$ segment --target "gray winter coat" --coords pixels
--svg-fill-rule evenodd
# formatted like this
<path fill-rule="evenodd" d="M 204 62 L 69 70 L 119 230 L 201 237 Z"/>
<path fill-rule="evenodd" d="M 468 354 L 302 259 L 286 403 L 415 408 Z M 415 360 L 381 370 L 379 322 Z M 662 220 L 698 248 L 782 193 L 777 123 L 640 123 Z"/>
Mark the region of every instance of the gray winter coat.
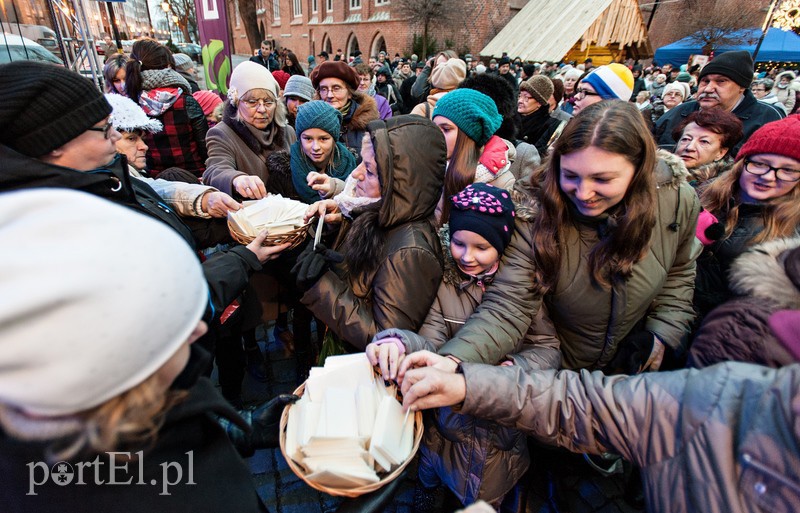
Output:
<path fill-rule="evenodd" d="M 749 364 L 730 362 L 702 370 L 686 369 L 679 371 L 608 377 L 599 372 L 547 371 L 527 373 L 521 368 L 462 364 L 466 381 L 466 398 L 460 412 L 496 421 L 526 432 L 544 443 L 561 446 L 575 452 L 601 453 L 613 450 L 641 468 L 647 511 L 653 513 L 731 513 L 756 512 L 785 513 L 796 512 L 800 503 L 800 418 L 791 405 L 800 395 L 800 365 L 795 364 L 775 370 Z"/>

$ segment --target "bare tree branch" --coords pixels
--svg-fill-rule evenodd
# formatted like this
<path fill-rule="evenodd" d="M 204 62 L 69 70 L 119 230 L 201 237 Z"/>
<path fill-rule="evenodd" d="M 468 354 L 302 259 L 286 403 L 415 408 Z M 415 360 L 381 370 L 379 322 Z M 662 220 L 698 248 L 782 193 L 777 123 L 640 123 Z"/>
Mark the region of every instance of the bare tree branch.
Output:
<path fill-rule="evenodd" d="M 703 45 L 705 54 L 722 47 L 744 44 L 750 44 L 755 43 L 741 34 L 741 30 L 753 27 L 752 20 L 758 18 L 760 14 L 758 3 L 751 0 L 726 0 L 711 2 L 704 2 L 696 0 L 687 0 L 683 7 L 681 17 L 684 22 L 684 27 L 690 34 L 690 40 Z"/>
<path fill-rule="evenodd" d="M 426 58 L 428 50 L 428 46 L 430 30 L 440 26 L 444 26 L 454 22 L 457 14 L 463 12 L 462 4 L 456 0 L 396 0 L 397 12 L 402 16 L 410 18 L 412 23 L 423 29 L 423 52 L 422 59 Z"/>

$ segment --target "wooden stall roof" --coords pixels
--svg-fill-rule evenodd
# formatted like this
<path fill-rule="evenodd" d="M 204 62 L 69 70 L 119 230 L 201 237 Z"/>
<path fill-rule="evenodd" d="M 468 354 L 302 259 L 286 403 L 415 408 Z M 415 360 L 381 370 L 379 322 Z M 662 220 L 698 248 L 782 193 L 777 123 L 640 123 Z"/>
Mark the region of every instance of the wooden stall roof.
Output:
<path fill-rule="evenodd" d="M 504 51 L 513 57 L 519 56 L 525 61 L 559 61 L 579 42 L 583 51 L 591 44 L 606 47 L 616 43 L 619 47 L 648 45 L 646 27 L 636 0 L 530 0 L 510 21 L 481 51 L 482 56 L 500 57 Z"/>

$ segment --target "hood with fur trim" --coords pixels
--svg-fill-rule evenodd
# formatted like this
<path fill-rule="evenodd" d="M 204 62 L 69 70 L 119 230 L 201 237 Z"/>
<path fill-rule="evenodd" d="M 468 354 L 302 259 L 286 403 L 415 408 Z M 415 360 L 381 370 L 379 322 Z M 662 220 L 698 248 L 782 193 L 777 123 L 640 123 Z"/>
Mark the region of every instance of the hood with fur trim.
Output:
<path fill-rule="evenodd" d="M 790 250 L 800 247 L 800 237 L 793 237 L 773 240 L 754 247 L 737 258 L 731 266 L 729 287 L 737 294 L 762 298 L 778 304 L 781 309 L 800 309 L 800 291 L 788 275 L 781 255 Z M 796 281 L 800 277 L 794 277 Z"/>
<path fill-rule="evenodd" d="M 354 92 L 352 99 L 357 105 L 355 110 L 350 117 L 345 119 L 343 124 L 346 125 L 349 131 L 362 131 L 366 130 L 369 123 L 380 118 L 376 102 L 373 98 L 360 92 Z"/>

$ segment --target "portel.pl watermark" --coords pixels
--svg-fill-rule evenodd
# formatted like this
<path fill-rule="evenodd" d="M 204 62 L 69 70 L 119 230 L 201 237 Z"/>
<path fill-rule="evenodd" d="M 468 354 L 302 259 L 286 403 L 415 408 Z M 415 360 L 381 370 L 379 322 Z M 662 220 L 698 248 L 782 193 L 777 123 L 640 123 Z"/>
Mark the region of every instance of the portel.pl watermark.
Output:
<path fill-rule="evenodd" d="M 27 463 L 29 487 L 27 495 L 37 495 L 36 488 L 50 481 L 59 486 L 104 485 L 111 486 L 134 485 L 161 487 L 159 495 L 171 495 L 169 488 L 178 485 L 194 485 L 193 451 L 186 452 L 186 461 L 172 461 L 160 463 L 161 471 L 160 476 L 145 480 L 144 454 L 142 450 L 132 454 L 128 452 L 108 452 L 96 456 L 94 460 L 71 463 L 60 461 L 51 466 L 41 461 Z"/>

